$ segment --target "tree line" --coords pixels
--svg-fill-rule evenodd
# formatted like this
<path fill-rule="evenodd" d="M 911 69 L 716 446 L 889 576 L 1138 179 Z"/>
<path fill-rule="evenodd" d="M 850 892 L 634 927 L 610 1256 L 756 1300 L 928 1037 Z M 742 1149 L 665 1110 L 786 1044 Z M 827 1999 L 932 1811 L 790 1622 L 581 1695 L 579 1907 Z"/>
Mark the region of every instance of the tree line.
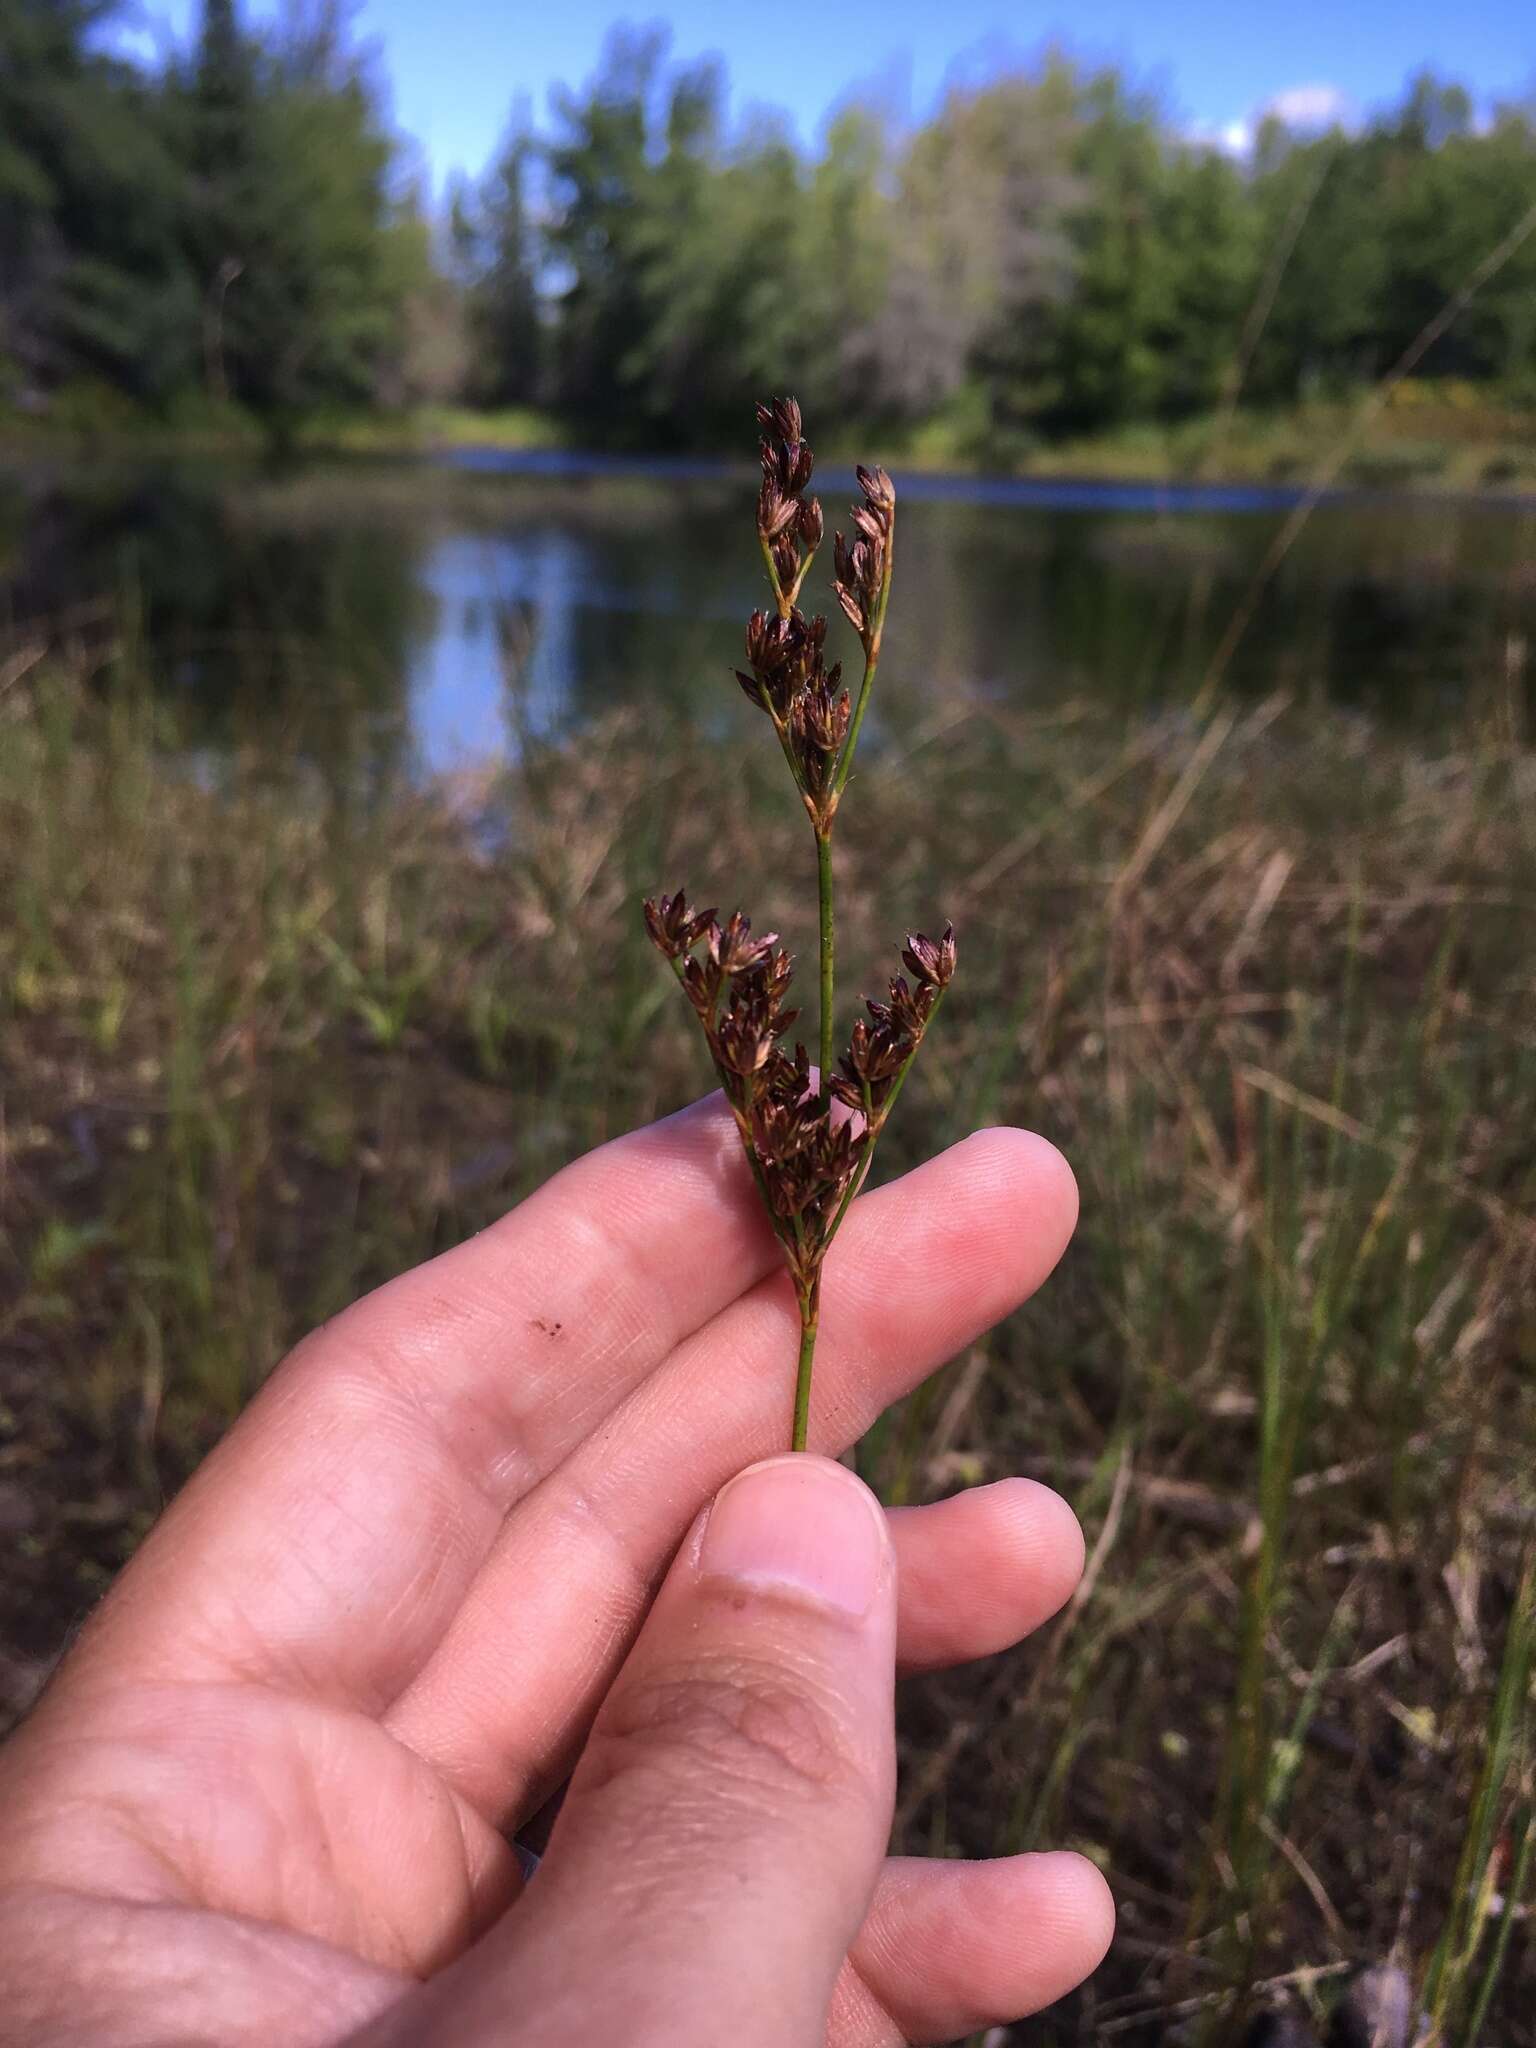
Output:
<path fill-rule="evenodd" d="M 411 306 L 429 281 L 430 236 L 409 194 L 398 191 L 398 150 L 383 121 L 379 92 L 333 4 L 292 11 L 280 27 L 258 38 L 243 29 L 232 0 L 206 0 L 193 45 L 152 69 L 114 53 L 106 38 L 123 11 L 114 0 L 0 0 L 0 398 L 39 408 L 54 394 L 84 385 L 157 411 L 193 396 L 237 403 L 268 420 L 295 418 L 327 405 L 374 404 L 403 395 Z"/>
<path fill-rule="evenodd" d="M 161 411 L 211 399 L 279 423 L 322 408 L 399 407 L 424 399 L 547 406 L 584 434 L 630 445 L 707 444 L 734 434 L 755 393 L 793 387 L 818 416 L 894 424 L 943 419 L 962 442 L 1192 416 L 1235 399 L 1272 406 L 1357 387 L 1386 371 L 1536 202 L 1536 106 L 1511 102 L 1479 117 L 1463 88 L 1422 75 L 1393 108 L 1351 131 L 1301 132 L 1269 118 L 1242 160 L 1189 138 L 1158 99 L 1116 71 L 1049 54 L 1027 68 L 953 88 L 915 128 L 850 104 L 809 152 L 769 113 L 731 125 L 718 63 L 672 64 L 659 31 L 616 30 L 588 85 L 556 94 L 546 127 L 519 120 L 484 177 L 456 182 L 442 221 L 430 220 L 383 113 L 380 87 L 327 0 L 254 34 L 227 0 L 206 0 L 192 46 L 155 66 L 130 62 L 104 43 L 114 0 L 0 0 L 0 398 L 40 406 L 83 381 Z M 1425 359 L 1425 372 L 1536 397 L 1536 235 L 1517 248 Z"/>

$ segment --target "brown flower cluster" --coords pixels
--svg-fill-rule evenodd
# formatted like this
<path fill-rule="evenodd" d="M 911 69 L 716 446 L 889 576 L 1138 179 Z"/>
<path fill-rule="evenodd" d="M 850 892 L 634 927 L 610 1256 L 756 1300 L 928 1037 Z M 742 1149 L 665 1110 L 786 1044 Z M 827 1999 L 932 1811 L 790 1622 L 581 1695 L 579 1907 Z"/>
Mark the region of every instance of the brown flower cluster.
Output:
<path fill-rule="evenodd" d="M 879 1129 L 901 1078 L 916 1051 L 937 1002 L 952 980 L 956 963 L 956 945 L 952 926 L 948 926 L 937 943 L 920 934 L 910 934 L 902 958 L 914 977 L 915 987 L 899 974 L 889 982 L 889 1002 L 866 999 L 869 1021 L 860 1018 L 854 1025 L 849 1046 L 830 1085 L 834 1095 L 851 1108 L 860 1111 L 870 1127 Z"/>
<path fill-rule="evenodd" d="M 856 473 L 864 501 L 851 509 L 851 521 L 857 533 L 850 543 L 839 530 L 834 536 L 835 595 L 864 647 L 867 661 L 877 661 L 890 579 L 895 499 L 893 482 L 883 468 L 858 466 Z"/>
<path fill-rule="evenodd" d="M 828 830 L 837 804 L 836 777 L 852 719 L 851 695 L 841 687 L 841 664 L 825 667 L 826 618 L 804 616 L 794 602 L 824 530 L 819 503 L 802 498 L 814 466 L 814 454 L 803 438 L 800 410 L 791 398 L 758 407 L 762 480 L 758 503 L 758 537 L 772 571 L 776 611 L 754 610 L 747 625 L 746 654 L 750 672 L 735 671 L 742 689 L 770 718 L 811 820 L 818 830 Z"/>
<path fill-rule="evenodd" d="M 669 961 L 699 1021 L 745 1151 L 795 1282 L 802 1326 L 791 1444 L 805 1448 L 824 1255 L 868 1171 L 876 1142 L 955 968 L 955 935 L 910 937 L 886 1001 L 869 1001 L 840 1059 L 837 1052 L 833 832 L 878 665 L 893 564 L 896 493 L 883 468 L 858 468 L 861 502 L 852 509 L 852 538 L 835 535 L 835 594 L 863 646 L 864 664 L 856 702 L 842 685 L 841 664 L 826 664 L 827 619 L 802 613 L 796 601 L 825 531 L 821 507 L 807 493 L 815 466 L 797 402 L 785 397 L 757 407 L 762 472 L 755 521 L 773 604 L 753 611 L 746 630 L 746 669 L 735 670 L 739 685 L 771 721 L 816 837 L 819 941 L 819 1070 L 814 1079 L 806 1046 L 786 1043 L 798 1012 L 786 1006 L 794 965 L 774 935 L 755 937 L 740 911 L 721 924 L 713 910 L 693 910 L 682 891 L 646 902 L 648 933 Z"/>
<path fill-rule="evenodd" d="M 758 537 L 770 561 L 777 595 L 783 603 L 792 604 L 811 560 L 823 537 L 824 523 L 819 502 L 803 497 L 814 470 L 814 454 L 803 438 L 801 409 L 794 398 L 782 398 L 757 406 L 762 474 L 757 513 Z"/>
<path fill-rule="evenodd" d="M 805 1045 L 786 1051 L 783 1041 L 799 1013 L 785 1006 L 794 966 L 775 934 L 753 936 L 749 919 L 737 911 L 722 926 L 713 910 L 695 911 L 682 891 L 646 901 L 644 913 L 649 936 L 670 962 L 699 1021 L 725 1094 L 797 1284 L 812 1284 L 837 1223 L 857 1187 L 898 1088 L 956 963 L 952 929 L 937 941 L 911 934 L 902 957 L 916 984 L 899 975 L 891 981 L 889 1003 L 867 1001 L 869 1020 L 859 1019 L 827 1096 L 815 1086 Z"/>
<path fill-rule="evenodd" d="M 751 673 L 736 670 L 737 680 L 749 698 L 770 717 L 813 824 L 829 824 L 836 805 L 834 786 L 837 767 L 850 726 L 852 709 L 849 693 L 840 687 L 842 665 L 824 666 L 827 621 L 821 615 L 808 620 L 796 607 L 780 617 L 756 609 L 748 622 L 746 648 Z"/>

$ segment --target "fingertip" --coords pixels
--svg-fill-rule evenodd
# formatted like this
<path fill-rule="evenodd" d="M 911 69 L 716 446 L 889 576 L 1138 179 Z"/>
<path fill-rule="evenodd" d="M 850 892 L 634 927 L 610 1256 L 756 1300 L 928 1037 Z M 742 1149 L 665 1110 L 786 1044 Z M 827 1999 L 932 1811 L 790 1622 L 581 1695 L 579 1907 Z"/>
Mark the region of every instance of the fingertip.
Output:
<path fill-rule="evenodd" d="M 856 1473 L 831 1458 L 792 1452 L 757 1461 L 719 1490 L 704 1520 L 694 1559 L 699 1578 L 726 1581 L 737 1598 L 747 1592 L 778 1594 L 857 1620 L 870 1616 L 883 1592 L 887 1608 L 893 1595 L 891 1530 L 881 1504 Z"/>
<path fill-rule="evenodd" d="M 1025 1128 L 1000 1125 L 983 1127 L 958 1143 L 949 1155 L 961 1173 L 969 1211 L 984 1232 L 989 1224 L 1001 1240 L 999 1254 L 1022 1262 L 1029 1288 L 1039 1285 L 1060 1260 L 1074 1232 L 1080 1211 L 1077 1179 L 1062 1152 L 1047 1139 Z"/>
<path fill-rule="evenodd" d="M 1064 1979 L 1057 1996 L 1096 1971 L 1108 1952 L 1114 1938 L 1117 1914 L 1113 1893 L 1103 1873 L 1092 1860 L 1076 1851 L 1037 1851 L 1016 1861 L 1029 1866 L 1028 1877 L 1032 1905 L 1038 1920 L 1058 1934 Z"/>
<path fill-rule="evenodd" d="M 1093 1974 L 1109 1951 L 1116 1925 L 1116 1907 L 1105 1877 L 1090 1859 L 1071 1850 L 1027 1853 L 969 1866 L 973 1874 L 970 1899 L 978 1922 L 978 1979 L 990 1989 L 990 2009 L 999 2019 L 1044 2010 Z M 992 1940 L 988 1943 L 980 1929 L 990 1918 Z"/>
<path fill-rule="evenodd" d="M 1011 1476 L 979 1490 L 992 1497 L 1012 1550 L 1015 1569 L 1031 1585 L 1036 1625 L 1058 1612 L 1076 1590 L 1086 1565 L 1086 1545 L 1081 1523 L 1070 1503 L 1052 1487 L 1026 1476 Z"/>
<path fill-rule="evenodd" d="M 1078 1219 L 1080 1199 L 1076 1177 L 1064 1154 L 1048 1139 L 1027 1128 L 1008 1125 L 992 1125 L 979 1128 L 965 1144 L 984 1146 L 989 1156 L 995 1158 L 1000 1177 L 1027 1192 L 1041 1215 L 1054 1217 L 1063 1233 L 1063 1246 L 1070 1237 Z"/>
<path fill-rule="evenodd" d="M 1114 1936 L 1115 1908 L 1107 1883 L 1088 1857 L 1052 1850 L 974 1862 L 890 1860 L 852 1958 L 869 1990 L 914 2039 L 947 2039 L 1031 2015 L 1055 2003 L 1099 1968 Z"/>
<path fill-rule="evenodd" d="M 1027 1269 L 1035 1285 L 1055 1265 L 1071 1236 L 1078 1214 L 1077 1181 L 1060 1150 L 1036 1133 L 1010 1125 L 983 1126 L 907 1178 L 918 1185 L 936 1168 L 953 1184 L 946 1204 L 978 1240 L 996 1239 L 996 1253 Z"/>
<path fill-rule="evenodd" d="M 940 1668 L 1004 1650 L 1049 1620 L 1069 1599 L 1082 1574 L 1084 1556 L 1083 1534 L 1071 1507 L 1049 1487 L 1026 1478 L 1009 1478 L 961 1491 L 931 1505 L 890 1510 L 890 1521 L 900 1560 L 900 1655 L 903 1672 Z"/>

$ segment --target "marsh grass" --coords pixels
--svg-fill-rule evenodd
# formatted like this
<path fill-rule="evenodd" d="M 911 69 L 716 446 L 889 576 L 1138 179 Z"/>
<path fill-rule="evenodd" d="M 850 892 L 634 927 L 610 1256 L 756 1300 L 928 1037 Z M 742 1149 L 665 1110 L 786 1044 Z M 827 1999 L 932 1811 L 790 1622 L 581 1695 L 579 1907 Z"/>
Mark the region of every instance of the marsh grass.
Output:
<path fill-rule="evenodd" d="M 1065 1147 L 1084 1187 L 1079 1239 L 1043 1296 L 890 1414 L 861 1450 L 862 1468 L 890 1500 L 918 1500 L 1021 1468 L 1063 1487 L 1085 1520 L 1091 1563 L 1080 1594 L 1034 1644 L 908 1691 L 899 1829 L 911 1846 L 977 1854 L 1070 1841 L 1106 1868 L 1122 1906 L 1117 1951 L 1091 1988 L 1020 2038 L 1077 2041 L 1228 2040 L 1256 1995 L 1322 2006 L 1352 1957 L 1404 1957 L 1448 2041 L 1536 2042 L 1536 1958 L 1528 1923 L 1536 1338 L 1536 766 L 1514 713 L 1425 742 L 1345 714 L 1275 700 L 1134 723 L 1082 703 L 1035 714 L 977 705 L 870 752 L 837 854 L 844 986 L 871 986 L 904 905 L 941 899 L 968 939 L 940 1050 L 905 1094 L 884 1170 L 895 1172 L 987 1118 L 1031 1122 Z M 712 738 L 710 773 L 734 798 L 700 816 L 691 736 L 621 712 L 473 787 L 380 787 L 258 748 L 193 758 L 122 660 L 107 689 L 65 648 L 0 669 L 0 1507 L 14 1559 L 0 1591 L 0 1688 L 19 1711 L 76 1616 L 286 1343 L 364 1288 L 480 1226 L 574 1153 L 695 1093 L 696 1047 L 633 913 L 657 874 L 729 870 L 764 921 L 807 945 L 800 826 L 758 746 Z"/>

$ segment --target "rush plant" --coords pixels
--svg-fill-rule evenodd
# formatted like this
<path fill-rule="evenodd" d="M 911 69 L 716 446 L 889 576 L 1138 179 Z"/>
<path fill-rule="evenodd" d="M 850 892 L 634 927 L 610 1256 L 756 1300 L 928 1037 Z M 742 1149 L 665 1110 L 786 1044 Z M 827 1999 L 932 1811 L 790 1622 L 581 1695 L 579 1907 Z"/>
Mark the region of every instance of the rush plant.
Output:
<path fill-rule="evenodd" d="M 645 902 L 647 931 L 670 963 L 699 1022 L 753 1175 L 785 1257 L 799 1304 L 800 1342 L 791 1438 L 795 1450 L 806 1448 L 823 1267 L 828 1251 L 869 1171 L 874 1150 L 955 970 L 953 928 L 937 940 L 910 934 L 886 1001 L 868 1000 L 839 1059 L 835 1053 L 836 946 L 832 841 L 880 658 L 894 560 L 895 492 L 883 468 L 857 469 L 861 500 L 851 511 L 852 538 L 834 534 L 834 594 L 862 649 L 863 668 L 856 701 L 842 684 L 841 663 L 826 667 L 827 619 L 803 614 L 797 603 L 825 530 L 820 504 L 806 495 L 815 463 L 795 400 L 786 397 L 758 407 L 762 478 L 756 528 L 773 604 L 753 611 L 746 632 L 747 669 L 736 671 L 738 683 L 770 721 L 814 835 L 818 875 L 819 1063 L 814 1070 L 805 1044 L 786 1045 L 799 1011 L 786 1006 L 795 963 L 773 934 L 754 936 L 747 916 L 693 909 L 682 890 Z"/>

